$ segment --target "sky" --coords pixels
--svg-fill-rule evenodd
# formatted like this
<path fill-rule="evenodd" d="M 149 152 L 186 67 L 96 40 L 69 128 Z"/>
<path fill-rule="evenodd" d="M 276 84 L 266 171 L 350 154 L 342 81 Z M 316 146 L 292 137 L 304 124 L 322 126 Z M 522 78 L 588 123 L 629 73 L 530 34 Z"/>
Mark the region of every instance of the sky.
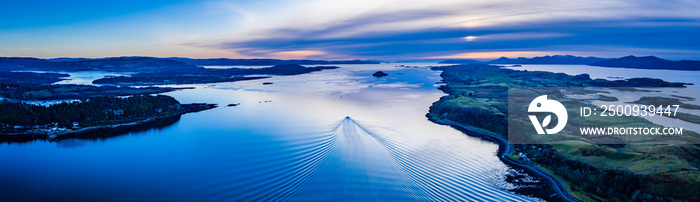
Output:
<path fill-rule="evenodd" d="M 575 1 L 553 0 L 524 1 L 504 0 L 362 0 L 347 1 L 315 0 L 234 1 L 218 0 L 150 0 L 91 1 L 81 0 L 47 1 L 26 0 L 3 2 L 0 8 L 0 57 L 36 57 L 41 58 L 143 56 L 167 57 L 217 58 L 341 59 L 408 60 L 459 58 L 482 59 L 505 57 L 528 57 L 559 54 L 613 58 L 629 55 L 653 55 L 672 60 L 700 59 L 700 1 L 694 0 L 653 1 L 649 0 L 595 0 Z"/>

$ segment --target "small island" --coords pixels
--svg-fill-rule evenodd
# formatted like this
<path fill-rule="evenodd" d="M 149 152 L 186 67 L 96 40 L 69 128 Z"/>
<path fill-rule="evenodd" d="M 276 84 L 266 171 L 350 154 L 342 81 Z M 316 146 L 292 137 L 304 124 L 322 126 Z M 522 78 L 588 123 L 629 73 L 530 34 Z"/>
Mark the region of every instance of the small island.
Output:
<path fill-rule="evenodd" d="M 378 77 L 383 77 L 388 76 L 388 74 L 382 71 L 379 71 L 375 72 L 372 76 L 376 77 L 380 78 Z"/>

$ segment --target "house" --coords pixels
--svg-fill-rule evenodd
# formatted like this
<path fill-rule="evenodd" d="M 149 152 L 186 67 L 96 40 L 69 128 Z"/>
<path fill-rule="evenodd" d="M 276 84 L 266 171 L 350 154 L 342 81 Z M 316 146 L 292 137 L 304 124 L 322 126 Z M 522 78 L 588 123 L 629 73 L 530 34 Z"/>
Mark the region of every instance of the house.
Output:
<path fill-rule="evenodd" d="M 520 152 L 519 152 L 518 156 L 520 157 L 525 161 L 530 161 L 524 153 Z"/>

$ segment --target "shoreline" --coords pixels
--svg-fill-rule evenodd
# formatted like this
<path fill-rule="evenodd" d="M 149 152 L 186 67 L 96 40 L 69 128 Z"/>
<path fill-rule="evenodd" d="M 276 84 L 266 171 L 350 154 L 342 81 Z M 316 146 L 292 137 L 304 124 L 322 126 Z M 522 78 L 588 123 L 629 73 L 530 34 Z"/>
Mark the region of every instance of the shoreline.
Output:
<path fill-rule="evenodd" d="M 582 201 L 572 195 L 567 185 L 562 183 L 559 179 L 549 174 L 533 165 L 523 164 L 509 158 L 505 156 L 510 153 L 511 146 L 505 138 L 498 135 L 474 129 L 473 127 L 467 126 L 456 122 L 445 120 L 428 118 L 431 122 L 452 127 L 460 131 L 466 135 L 486 140 L 498 144 L 497 157 L 505 164 L 512 167 L 515 167 L 530 171 L 533 174 L 542 179 L 546 179 L 552 186 L 551 188 L 559 195 L 561 200 L 566 201 Z"/>
<path fill-rule="evenodd" d="M 45 138 L 49 141 L 56 141 L 62 137 L 88 133 L 104 129 L 114 129 L 138 126 L 140 125 L 144 125 L 162 120 L 189 113 L 194 113 L 219 107 L 215 104 L 194 103 L 192 104 L 185 104 L 191 106 L 197 106 L 197 108 L 193 108 L 170 114 L 160 116 L 150 117 L 143 119 L 123 123 L 106 125 L 102 125 L 86 127 L 68 131 L 54 132 L 27 131 L 20 133 L 0 133 L 0 139 L 5 138 L 25 138 L 38 139 Z"/>

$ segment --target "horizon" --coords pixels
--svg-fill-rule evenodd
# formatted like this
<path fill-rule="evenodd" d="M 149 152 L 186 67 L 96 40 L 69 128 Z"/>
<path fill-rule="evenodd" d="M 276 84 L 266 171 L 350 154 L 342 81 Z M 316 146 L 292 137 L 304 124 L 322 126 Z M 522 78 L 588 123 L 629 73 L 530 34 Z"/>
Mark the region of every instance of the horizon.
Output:
<path fill-rule="evenodd" d="M 332 60 L 378 60 L 493 59 L 501 57 L 534 57 L 546 55 L 568 55 L 616 58 L 631 55 L 654 56 L 670 60 L 700 60 L 700 42 L 694 38 L 700 34 L 700 13 L 694 12 L 700 9 L 700 3 L 687 0 L 660 3 L 649 1 L 618 1 L 562 2 L 558 1 L 526 2 L 507 0 L 492 2 L 446 0 L 437 2 L 379 0 L 336 3 L 316 0 L 296 1 L 280 0 L 266 2 L 211 0 L 150 1 L 146 3 L 135 1 L 123 1 L 107 6 L 102 2 L 73 0 L 66 2 L 41 1 L 34 3 L 12 2 L 0 10 L 0 17 L 11 20 L 0 23 L 0 57 L 71 58 L 103 58 L 118 55 L 134 55 L 152 57 L 225 58 L 251 59 L 256 58 Z"/>
<path fill-rule="evenodd" d="M 145 1 L 32 0 L 4 2 L 0 14 L 0 72 L 0 174 L 0 194 L 7 201 L 525 201 L 699 201 L 700 183 L 700 16 L 700 0 L 536 0 L 353 0 L 157 0 Z"/>
<path fill-rule="evenodd" d="M 58 59 L 99 59 L 122 58 L 133 58 L 137 57 L 165 59 L 179 58 L 196 59 L 231 59 L 235 60 L 239 59 L 252 60 L 309 60 L 334 61 L 371 61 L 387 63 L 407 63 L 425 61 L 436 61 L 459 60 L 472 60 L 484 62 L 488 62 L 492 60 L 503 59 L 520 59 L 522 58 L 529 59 L 541 57 L 569 56 L 581 58 L 591 58 L 612 59 L 616 59 L 626 57 L 635 57 L 639 58 L 646 57 L 654 57 L 665 60 L 674 61 L 679 61 L 686 60 L 695 61 L 690 59 L 669 59 L 651 55 L 628 55 L 616 58 L 606 58 L 591 56 L 565 55 L 544 55 L 529 57 L 522 57 L 518 56 L 514 57 L 509 57 L 503 56 L 492 58 L 433 58 L 415 59 L 393 60 L 369 59 L 292 59 L 270 58 L 265 58 L 261 57 L 257 58 L 237 58 L 215 57 L 207 58 L 185 57 L 174 57 L 164 56 L 166 57 L 148 56 L 126 55 L 124 56 L 91 57 L 50 57 L 46 58 L 34 57 L 26 57 L 20 56 L 10 57 L 0 56 L 0 58 L 33 58 L 45 60 Z"/>

